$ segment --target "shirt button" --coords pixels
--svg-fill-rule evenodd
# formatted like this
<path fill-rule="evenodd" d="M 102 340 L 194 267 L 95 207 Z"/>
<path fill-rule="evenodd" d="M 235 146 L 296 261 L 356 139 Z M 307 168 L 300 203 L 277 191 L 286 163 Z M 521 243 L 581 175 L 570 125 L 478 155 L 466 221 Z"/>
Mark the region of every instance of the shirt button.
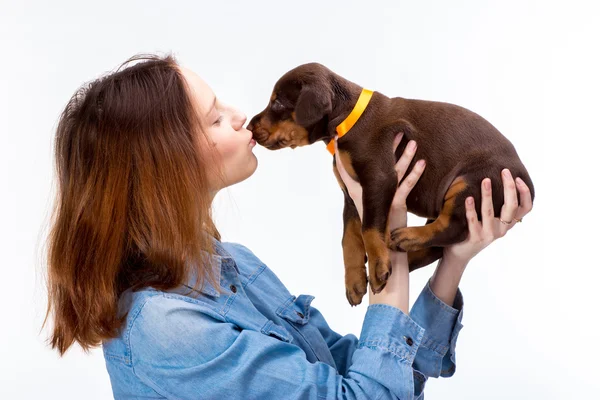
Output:
<path fill-rule="evenodd" d="M 299 317 L 303 319 L 304 318 L 304 314 L 300 312 L 296 312 Z"/>
<path fill-rule="evenodd" d="M 408 346 L 412 346 L 413 344 L 414 343 L 412 338 L 404 336 L 405 341 Z"/>
<path fill-rule="evenodd" d="M 230 285 L 230 290 L 234 293 L 238 292 L 237 291 L 237 289 L 235 285 L 233 284 Z"/>

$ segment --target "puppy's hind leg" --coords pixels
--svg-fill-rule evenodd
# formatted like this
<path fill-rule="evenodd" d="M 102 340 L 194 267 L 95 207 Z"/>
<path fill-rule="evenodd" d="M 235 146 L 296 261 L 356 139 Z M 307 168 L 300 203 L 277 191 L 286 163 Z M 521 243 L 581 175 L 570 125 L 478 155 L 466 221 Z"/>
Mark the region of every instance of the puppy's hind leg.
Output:
<path fill-rule="evenodd" d="M 399 251 L 414 252 L 433 246 L 446 246 L 464 240 L 468 235 L 468 227 L 464 202 L 469 193 L 473 191 L 469 189 L 466 180 L 462 177 L 458 177 L 452 183 L 445 195 L 442 210 L 436 219 L 432 222 L 420 227 L 407 227 L 394 230 L 391 234 L 391 247 Z"/>

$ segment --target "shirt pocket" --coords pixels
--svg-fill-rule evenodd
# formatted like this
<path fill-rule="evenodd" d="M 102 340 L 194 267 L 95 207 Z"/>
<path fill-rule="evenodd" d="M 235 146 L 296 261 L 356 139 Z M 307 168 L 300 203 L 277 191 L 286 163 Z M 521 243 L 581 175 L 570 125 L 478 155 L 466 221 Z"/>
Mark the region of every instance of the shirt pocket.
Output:
<path fill-rule="evenodd" d="M 310 305 L 315 297 L 311 295 L 302 294 L 298 296 L 292 296 L 276 310 L 276 314 L 280 317 L 290 322 L 300 325 L 304 325 L 308 323 L 310 318 Z"/>

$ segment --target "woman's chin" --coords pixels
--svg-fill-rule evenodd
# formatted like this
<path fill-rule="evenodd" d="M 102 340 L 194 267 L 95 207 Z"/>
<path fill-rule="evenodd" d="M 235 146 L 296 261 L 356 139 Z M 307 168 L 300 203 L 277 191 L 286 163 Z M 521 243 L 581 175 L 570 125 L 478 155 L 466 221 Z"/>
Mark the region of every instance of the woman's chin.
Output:
<path fill-rule="evenodd" d="M 244 181 L 253 175 L 256 170 L 258 165 L 258 161 L 255 155 L 253 153 L 250 158 L 249 162 L 242 166 L 237 170 L 241 172 L 232 180 L 234 181 L 226 186 L 229 186 Z"/>
<path fill-rule="evenodd" d="M 258 160 L 255 154 L 253 152 L 251 158 L 251 159 L 249 167 L 249 173 L 246 179 L 252 175 L 253 175 L 256 170 L 258 166 Z"/>

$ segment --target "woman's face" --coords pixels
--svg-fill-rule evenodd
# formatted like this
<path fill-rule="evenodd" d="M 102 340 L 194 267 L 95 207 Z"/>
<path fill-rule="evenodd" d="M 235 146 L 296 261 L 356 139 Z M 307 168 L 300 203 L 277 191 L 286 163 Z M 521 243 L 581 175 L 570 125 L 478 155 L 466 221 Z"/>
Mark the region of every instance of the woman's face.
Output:
<path fill-rule="evenodd" d="M 246 121 L 246 115 L 234 108 L 224 103 L 217 98 L 210 87 L 194 72 L 184 67 L 179 67 L 191 90 L 194 103 L 201 118 L 203 129 L 214 146 L 221 163 L 221 169 L 223 173 L 223 180 L 216 176 L 209 176 L 211 190 L 215 192 L 223 188 L 242 181 L 252 175 L 257 167 L 257 160 L 251 149 L 257 144 L 252 138 L 252 132 L 243 127 Z"/>

